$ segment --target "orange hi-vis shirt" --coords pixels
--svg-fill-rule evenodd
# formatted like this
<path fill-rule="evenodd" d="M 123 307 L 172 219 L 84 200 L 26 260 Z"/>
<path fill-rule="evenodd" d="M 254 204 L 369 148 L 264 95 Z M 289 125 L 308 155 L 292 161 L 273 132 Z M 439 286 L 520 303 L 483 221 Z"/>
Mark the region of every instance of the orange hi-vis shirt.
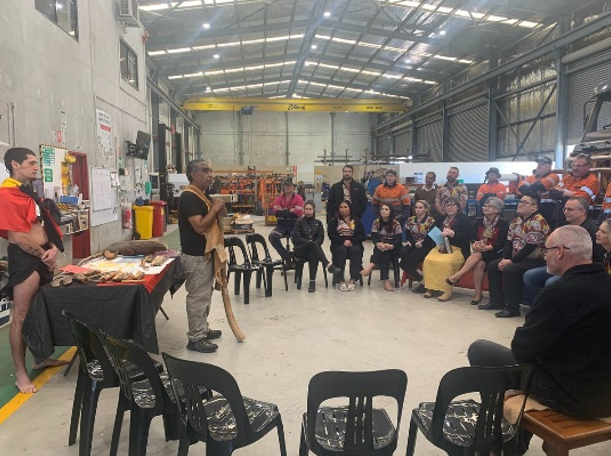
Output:
<path fill-rule="evenodd" d="M 497 182 L 496 184 L 492 184 L 486 183 L 482 184 L 479 188 L 476 196 L 476 200 L 479 201 L 483 198 L 485 194 L 495 194 L 499 199 L 503 200 L 506 196 L 507 192 L 505 185 Z"/>
<path fill-rule="evenodd" d="M 605 214 L 611 214 L 611 183 L 609 183 L 608 187 L 607 187 L 602 206 L 603 212 Z"/>
<path fill-rule="evenodd" d="M 535 183 L 540 181 L 541 183 L 547 191 L 545 192 L 539 192 L 540 199 L 545 199 L 549 198 L 549 191 L 559 185 L 560 181 L 560 177 L 556 174 L 551 172 L 543 176 L 538 176 L 535 174 L 526 177 L 521 185 L 527 185 L 529 186 Z M 521 195 L 519 189 L 517 193 Z"/>
<path fill-rule="evenodd" d="M 565 175 L 562 181 L 558 186 L 558 190 L 568 190 L 575 193 L 574 197 L 584 198 L 589 201 L 594 202 L 600 190 L 600 184 L 597 177 L 593 173 L 588 173 L 587 175 L 580 179 L 575 178 L 572 174 Z"/>

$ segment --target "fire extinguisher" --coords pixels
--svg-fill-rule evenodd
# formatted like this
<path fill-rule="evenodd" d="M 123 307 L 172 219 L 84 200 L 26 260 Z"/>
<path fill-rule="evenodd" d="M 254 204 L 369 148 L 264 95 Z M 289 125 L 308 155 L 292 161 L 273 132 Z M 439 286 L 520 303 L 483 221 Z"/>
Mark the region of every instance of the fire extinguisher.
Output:
<path fill-rule="evenodd" d="M 122 211 L 123 217 L 123 228 L 126 229 L 132 229 L 133 225 L 132 224 L 132 210 L 130 206 L 128 205 L 124 205 Z"/>

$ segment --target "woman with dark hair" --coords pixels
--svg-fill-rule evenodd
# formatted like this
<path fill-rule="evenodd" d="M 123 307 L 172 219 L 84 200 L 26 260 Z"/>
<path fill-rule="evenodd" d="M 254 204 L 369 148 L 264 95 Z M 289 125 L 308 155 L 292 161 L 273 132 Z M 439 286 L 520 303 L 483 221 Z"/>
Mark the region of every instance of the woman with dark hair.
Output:
<path fill-rule="evenodd" d="M 328 227 L 328 235 L 331 242 L 332 261 L 334 265 L 342 271 L 339 280 L 339 289 L 342 291 L 355 291 L 355 282 L 359 279 L 362 266 L 363 250 L 363 242 L 366 236 L 363 224 L 358 218 L 354 217 L 350 201 L 345 200 L 340 203 L 338 210 L 338 216 L 331 220 Z M 345 268 L 347 259 L 350 259 L 350 277 L 349 282 L 346 286 L 345 279 Z"/>
<path fill-rule="evenodd" d="M 472 248 L 473 253 L 467 258 L 464 264 L 459 271 L 453 274 L 446 279 L 447 283 L 452 286 L 459 281 L 462 276 L 470 270 L 474 270 L 474 283 L 475 295 L 470 305 L 478 305 L 482 298 L 482 287 L 486 266 L 492 261 L 501 257 L 503 248 L 507 239 L 509 225 L 507 221 L 499 216 L 504 207 L 504 203 L 501 199 L 494 197 L 489 197 L 482 207 L 484 215 L 484 217 L 478 218 L 473 225 L 471 236 Z"/>
<path fill-rule="evenodd" d="M 408 218 L 405 227 L 405 231 L 407 242 L 406 246 L 401 249 L 400 254 L 401 259 L 400 264 L 401 269 L 408 273 L 410 277 L 420 283 L 419 287 L 413 291 L 416 293 L 423 293 L 426 291 L 422 282 L 423 278 L 422 273 L 418 268 L 426 256 L 435 245 L 434 241 L 428 236 L 428 232 L 433 228 L 435 221 L 430 215 L 430 204 L 424 200 L 418 200 L 414 205 L 414 215 Z"/>
<path fill-rule="evenodd" d="M 389 280 L 389 263 L 392 258 L 398 256 L 402 245 L 402 229 L 400 223 L 395 219 L 393 207 L 387 204 L 380 205 L 380 216 L 374 221 L 371 232 L 372 240 L 374 244 L 374 251 L 369 264 L 360 272 L 364 276 L 368 276 L 373 270 L 376 264 L 380 267 L 380 279 L 384 281 L 384 287 L 386 291 L 395 291 Z"/>
<path fill-rule="evenodd" d="M 607 273 L 611 274 L 610 260 L 611 260 L 611 218 L 606 218 L 608 219 L 603 220 L 596 234 L 596 244 L 601 245 L 605 250 L 605 259 L 604 263 L 605 269 Z"/>
<path fill-rule="evenodd" d="M 450 300 L 452 295 L 452 286 L 447 283 L 445 279 L 459 270 L 470 253 L 470 243 L 471 225 L 467 216 L 461 211 L 460 201 L 456 198 L 449 198 L 444 201 L 443 209 L 445 213 L 437 217 L 435 225 L 441 231 L 443 243 L 437 248 L 433 248 L 426 257 L 423 264 L 423 273 L 425 286 L 427 290 L 423 296 L 430 299 L 435 291 L 443 292 L 437 299 L 443 302 Z"/>
<path fill-rule="evenodd" d="M 315 218 L 315 203 L 311 200 L 304 202 L 304 215 L 297 220 L 292 232 L 292 240 L 295 247 L 295 256 L 308 261 L 310 278 L 308 292 L 315 292 L 315 280 L 319 262 L 333 274 L 338 275 L 341 273 L 341 269 L 337 268 L 328 260 L 321 247 L 324 240 L 324 229 L 321 221 Z"/>

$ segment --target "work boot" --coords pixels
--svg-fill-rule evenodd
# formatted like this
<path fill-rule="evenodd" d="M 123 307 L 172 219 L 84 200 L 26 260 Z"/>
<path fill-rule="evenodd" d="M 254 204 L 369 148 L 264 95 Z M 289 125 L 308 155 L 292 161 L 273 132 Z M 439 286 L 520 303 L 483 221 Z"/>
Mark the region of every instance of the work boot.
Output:
<path fill-rule="evenodd" d="M 310 280 L 309 283 L 308 292 L 312 293 L 315 292 L 315 282 L 314 280 Z"/>
<path fill-rule="evenodd" d="M 188 350 L 195 351 L 203 353 L 210 353 L 214 352 L 218 349 L 217 345 L 209 341 L 205 336 L 204 338 L 198 340 L 194 342 L 189 341 L 186 347 Z"/>
<path fill-rule="evenodd" d="M 206 338 L 209 340 L 217 339 L 221 337 L 223 331 L 214 329 L 209 329 L 208 333 L 206 334 Z"/>

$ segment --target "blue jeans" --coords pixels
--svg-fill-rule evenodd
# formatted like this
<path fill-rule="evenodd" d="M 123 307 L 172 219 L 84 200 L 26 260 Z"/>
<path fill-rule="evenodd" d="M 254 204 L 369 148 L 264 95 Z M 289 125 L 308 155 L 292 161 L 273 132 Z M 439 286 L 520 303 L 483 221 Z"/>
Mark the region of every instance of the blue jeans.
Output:
<path fill-rule="evenodd" d="M 523 277 L 524 288 L 523 299 L 523 303 L 526 305 L 532 305 L 537 294 L 545 287 L 558 280 L 561 276 L 553 275 L 547 272 L 547 266 L 537 267 L 526 272 Z"/>

